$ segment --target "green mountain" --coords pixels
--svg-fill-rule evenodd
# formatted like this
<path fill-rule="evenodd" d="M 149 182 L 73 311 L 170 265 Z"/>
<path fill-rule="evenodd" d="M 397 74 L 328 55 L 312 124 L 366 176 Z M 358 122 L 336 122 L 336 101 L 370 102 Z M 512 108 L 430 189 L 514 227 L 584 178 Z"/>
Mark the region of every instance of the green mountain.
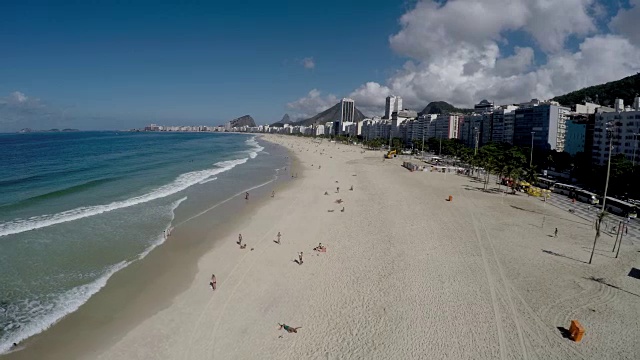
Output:
<path fill-rule="evenodd" d="M 624 100 L 625 105 L 632 105 L 635 95 L 640 93 L 640 73 L 619 80 L 585 88 L 560 96 L 556 96 L 552 100 L 556 101 L 565 106 L 571 106 L 576 104 L 580 104 L 585 100 L 592 102 L 597 102 L 602 105 L 607 106 L 613 106 L 615 99 L 620 98 Z"/>
<path fill-rule="evenodd" d="M 257 126 L 253 118 L 249 115 L 245 115 L 238 118 L 234 119 L 229 122 L 231 128 L 232 127 L 239 127 L 246 126 L 253 127 Z"/>
<path fill-rule="evenodd" d="M 457 113 L 472 113 L 474 109 L 457 108 L 450 104 L 444 101 L 436 101 L 428 104 L 419 114 L 436 114 Z"/>

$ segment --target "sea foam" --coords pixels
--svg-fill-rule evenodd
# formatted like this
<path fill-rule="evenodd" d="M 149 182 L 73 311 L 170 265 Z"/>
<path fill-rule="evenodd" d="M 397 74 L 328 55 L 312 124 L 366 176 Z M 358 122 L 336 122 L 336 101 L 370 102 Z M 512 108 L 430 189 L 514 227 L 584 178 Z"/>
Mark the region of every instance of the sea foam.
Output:
<path fill-rule="evenodd" d="M 249 155 L 251 159 L 253 159 L 259 155 L 257 154 L 264 150 L 264 147 L 260 146 L 258 142 L 256 141 L 256 137 L 255 136 L 245 141 L 245 143 L 251 146 L 253 146 L 253 149 L 249 151 Z"/>
<path fill-rule="evenodd" d="M 180 175 L 172 182 L 155 189 L 143 195 L 130 198 L 125 200 L 113 202 L 109 204 L 81 207 L 59 213 L 35 216 L 27 219 L 17 219 L 4 223 L 0 224 L 0 236 L 5 236 L 24 232 L 92 216 L 115 210 L 132 206 L 144 203 L 171 195 L 186 189 L 191 186 L 197 184 L 223 172 L 230 170 L 238 165 L 246 163 L 247 158 L 225 161 L 215 163 L 216 167 L 211 169 L 190 172 Z"/>
<path fill-rule="evenodd" d="M 122 261 L 106 268 L 102 274 L 92 282 L 71 289 L 54 297 L 53 301 L 48 301 L 46 305 L 41 304 L 39 301 L 25 300 L 26 306 L 19 309 L 24 312 L 26 307 L 29 314 L 24 314 L 20 317 L 28 321 L 23 322 L 17 320 L 13 326 L 19 327 L 20 330 L 7 333 L 7 338 L 0 338 L 0 355 L 10 350 L 13 343 L 18 343 L 49 328 L 65 316 L 75 311 L 88 300 L 92 296 L 105 286 L 108 280 L 112 275 L 126 267 L 137 260 L 143 259 L 148 254 L 155 248 L 165 242 L 166 238 L 163 233 L 158 235 L 156 239 L 150 243 L 150 246 L 137 256 L 135 259 Z M 175 211 L 181 203 L 187 199 L 187 196 L 174 202 L 171 206 L 171 219 L 164 231 L 171 229 L 171 223 L 175 217 Z M 5 308 L 5 312 L 10 311 Z M 11 314 L 5 314 L 6 317 Z"/>

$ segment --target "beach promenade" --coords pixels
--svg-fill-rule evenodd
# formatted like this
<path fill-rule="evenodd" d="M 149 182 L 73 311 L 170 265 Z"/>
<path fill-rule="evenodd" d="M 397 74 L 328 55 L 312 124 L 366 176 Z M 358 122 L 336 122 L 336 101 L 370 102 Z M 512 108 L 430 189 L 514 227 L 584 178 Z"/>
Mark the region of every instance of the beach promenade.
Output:
<path fill-rule="evenodd" d="M 483 183 L 452 173 L 410 172 L 401 167 L 402 159 L 382 160 L 382 152 L 364 151 L 359 147 L 295 137 L 266 135 L 261 138 L 287 146 L 298 160 L 291 173 L 299 175 L 237 223 L 221 239 L 219 232 L 211 235 L 212 248 L 197 259 L 197 265 L 183 289 L 165 302 L 161 309 L 128 325 L 125 332 L 94 333 L 94 345 L 78 357 L 93 359 L 640 359 L 640 279 L 628 276 L 633 267 L 640 268 L 640 247 L 624 241 L 618 260 L 612 252 L 613 238 L 605 234 L 599 240 L 593 265 L 587 265 L 595 232 L 588 221 L 522 194 L 514 196 L 482 191 Z M 581 344 L 562 337 L 573 319 L 579 320 L 587 330 Z M 45 358 L 65 359 L 74 343 L 49 349 Z M 208 283 L 213 273 L 217 278 L 217 289 L 213 292 Z M 278 327 L 282 324 L 301 329 L 292 334 Z M 236 242 L 240 232 L 248 248 L 240 249 Z M 312 250 L 322 242 L 327 252 Z M 304 253 L 302 265 L 297 263 L 299 251 Z M 189 235 L 177 233 L 172 242 Z M 282 235 L 280 244 L 275 243 L 279 231 Z"/>

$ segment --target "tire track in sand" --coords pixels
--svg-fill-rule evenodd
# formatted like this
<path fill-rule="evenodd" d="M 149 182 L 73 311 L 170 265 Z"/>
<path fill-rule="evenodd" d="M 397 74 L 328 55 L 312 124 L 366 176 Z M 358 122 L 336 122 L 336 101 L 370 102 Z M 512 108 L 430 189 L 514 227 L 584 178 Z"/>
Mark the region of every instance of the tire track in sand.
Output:
<path fill-rule="evenodd" d="M 518 334 L 520 345 L 522 349 L 522 354 L 525 359 L 529 358 L 524 337 L 524 332 L 525 328 L 539 340 L 549 345 L 551 351 L 551 345 L 555 344 L 559 344 L 563 350 L 567 351 L 580 358 L 584 356 L 574 348 L 565 343 L 559 333 L 554 332 L 555 328 L 550 328 L 535 312 L 518 292 L 506 276 L 484 221 L 480 218 L 480 222 L 486 235 L 487 241 L 491 247 L 493 253 L 493 257 L 504 286 L 504 291 L 507 297 L 507 301 L 509 305 Z M 526 323 L 524 323 L 519 319 L 525 316 L 517 311 L 512 294 L 516 299 L 526 312 L 533 320 L 537 326 L 530 326 Z M 475 208 L 476 203 L 470 199 Z M 561 354 L 556 354 L 563 358 Z"/>
<path fill-rule="evenodd" d="M 477 225 L 476 219 L 473 213 L 469 212 L 472 218 L 472 222 L 480 250 L 486 276 L 489 284 L 497 330 L 498 334 L 500 359 L 506 359 L 506 340 L 502 323 L 496 291 L 495 279 L 491 272 L 481 239 L 481 235 Z"/>
<path fill-rule="evenodd" d="M 522 327 L 519 315 L 514 305 L 511 294 L 512 290 L 509 285 L 509 283 L 505 275 L 494 246 L 490 236 L 484 223 L 482 219 L 479 219 L 485 233 L 487 240 L 492 250 L 494 260 L 497 265 L 498 272 L 501 278 L 504 285 L 504 290 L 506 294 L 507 299 L 513 318 L 514 323 L 516 327 L 519 340 L 522 351 L 523 358 L 526 360 L 528 359 L 528 355 L 523 335 Z"/>

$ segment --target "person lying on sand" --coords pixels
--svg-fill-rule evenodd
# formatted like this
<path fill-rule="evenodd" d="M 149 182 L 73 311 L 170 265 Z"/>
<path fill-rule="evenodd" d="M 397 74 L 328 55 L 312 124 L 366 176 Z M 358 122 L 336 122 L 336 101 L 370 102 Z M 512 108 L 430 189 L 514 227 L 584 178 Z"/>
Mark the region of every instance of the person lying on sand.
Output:
<path fill-rule="evenodd" d="M 212 289 L 212 290 L 216 290 L 216 286 L 217 282 L 216 277 L 213 273 L 210 281 L 210 284 L 209 284 Z"/>
<path fill-rule="evenodd" d="M 321 252 L 326 251 L 326 247 L 321 244 L 323 243 L 318 243 L 320 244 L 316 247 L 312 249 L 315 251 L 319 251 Z"/>
<path fill-rule="evenodd" d="M 302 327 L 291 327 L 285 324 L 282 324 L 278 323 L 279 327 L 278 326 L 278 330 L 283 329 L 289 333 L 297 333 L 297 330 L 301 328 Z"/>
<path fill-rule="evenodd" d="M 240 249 L 245 249 L 247 245 L 246 244 L 242 244 L 241 246 L 240 244 Z"/>
<path fill-rule="evenodd" d="M 325 195 L 329 195 L 329 194 L 326 190 L 324 194 Z"/>

